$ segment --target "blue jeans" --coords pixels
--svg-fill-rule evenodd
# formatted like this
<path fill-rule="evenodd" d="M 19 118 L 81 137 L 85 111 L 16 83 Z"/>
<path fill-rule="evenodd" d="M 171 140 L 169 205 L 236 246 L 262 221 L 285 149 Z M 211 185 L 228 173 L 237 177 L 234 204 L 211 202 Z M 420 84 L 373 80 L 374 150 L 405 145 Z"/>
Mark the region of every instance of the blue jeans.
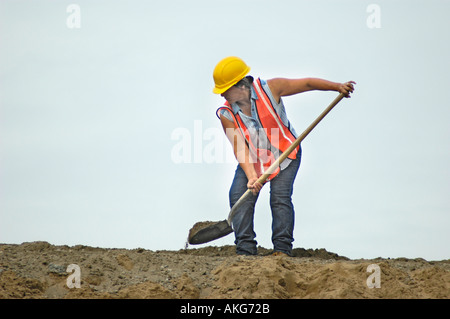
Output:
<path fill-rule="evenodd" d="M 294 207 L 292 202 L 293 184 L 299 168 L 301 160 L 301 148 L 297 154 L 297 158 L 290 163 L 288 167 L 283 170 L 274 178 L 270 182 L 270 205 L 272 213 L 272 240 L 274 251 L 279 251 L 291 255 L 292 249 L 294 222 Z M 257 255 L 257 243 L 255 239 L 256 235 L 254 231 L 254 210 L 258 195 L 255 196 L 251 195 L 238 209 L 232 221 L 232 225 L 235 235 L 236 253 L 244 255 Z M 247 184 L 248 180 L 242 168 L 238 165 L 229 194 L 230 206 L 232 207 L 247 189 Z"/>

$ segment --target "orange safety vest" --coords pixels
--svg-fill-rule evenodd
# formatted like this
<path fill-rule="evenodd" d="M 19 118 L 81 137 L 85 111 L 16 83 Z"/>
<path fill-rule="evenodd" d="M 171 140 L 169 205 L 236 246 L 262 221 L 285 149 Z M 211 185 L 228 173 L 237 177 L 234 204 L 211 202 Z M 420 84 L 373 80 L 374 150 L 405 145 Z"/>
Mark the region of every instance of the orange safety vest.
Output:
<path fill-rule="evenodd" d="M 253 82 L 253 87 L 257 95 L 256 104 L 256 109 L 258 118 L 263 128 L 272 147 L 279 150 L 281 154 L 297 139 L 287 126 L 284 125 L 280 117 L 277 113 L 271 102 L 269 97 L 262 86 L 260 78 Z M 249 131 L 239 114 L 234 114 L 233 110 L 227 101 L 224 106 L 217 109 L 216 114 L 220 119 L 219 112 L 224 109 L 229 111 L 234 121 L 235 127 L 244 139 L 249 149 L 257 159 L 254 164 L 258 176 L 262 175 L 267 168 L 276 160 L 274 155 L 271 150 L 265 149 L 261 149 L 255 146 L 250 137 Z M 289 154 L 288 158 L 295 160 L 300 147 L 300 145 Z M 272 179 L 280 172 L 279 166 L 269 177 L 267 181 Z"/>

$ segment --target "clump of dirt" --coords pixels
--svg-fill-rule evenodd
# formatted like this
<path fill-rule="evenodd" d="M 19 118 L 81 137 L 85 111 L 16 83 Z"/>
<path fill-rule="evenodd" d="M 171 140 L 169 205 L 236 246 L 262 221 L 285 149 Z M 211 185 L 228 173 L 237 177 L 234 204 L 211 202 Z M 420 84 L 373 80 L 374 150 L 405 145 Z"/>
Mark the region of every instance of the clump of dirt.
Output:
<path fill-rule="evenodd" d="M 421 258 L 413 259 L 399 258 L 395 259 L 351 260 L 343 256 L 320 249 L 294 248 L 292 257 L 271 256 L 271 250 L 258 246 L 258 256 L 236 256 L 234 246 L 210 247 L 172 251 L 153 251 L 140 248 L 130 250 L 97 248 L 79 245 L 73 247 L 52 245 L 46 242 L 32 242 L 18 245 L 0 244 L 0 299 L 52 298 L 81 299 L 100 299 L 155 298 L 159 299 L 232 298 L 427 298 L 449 299 L 450 295 L 450 260 L 436 261 L 427 261 Z M 380 288 L 368 288 L 367 281 L 369 276 L 368 265 L 376 264 L 380 269 Z M 68 282 L 76 274 L 67 266 L 75 264 L 80 268 L 80 288 L 69 288 Z"/>
<path fill-rule="evenodd" d="M 198 222 L 195 224 L 193 226 L 189 231 L 188 238 L 188 242 L 190 242 L 193 237 L 194 236 L 201 230 L 206 228 L 217 223 L 217 222 L 210 221 L 206 221 L 204 222 Z M 186 248 L 188 247 L 186 243 Z"/>

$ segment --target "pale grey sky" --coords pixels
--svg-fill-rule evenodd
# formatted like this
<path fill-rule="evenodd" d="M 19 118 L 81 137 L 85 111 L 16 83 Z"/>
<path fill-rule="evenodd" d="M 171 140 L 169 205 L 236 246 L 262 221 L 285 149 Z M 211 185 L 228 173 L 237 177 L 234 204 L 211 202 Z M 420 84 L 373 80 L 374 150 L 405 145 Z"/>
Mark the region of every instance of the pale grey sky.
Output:
<path fill-rule="evenodd" d="M 212 93 L 212 71 L 218 60 L 230 55 L 240 56 L 249 64 L 254 77 L 319 77 L 338 82 L 357 81 L 354 97 L 342 101 L 303 142 L 303 157 L 293 196 L 296 212 L 295 247 L 322 248 L 353 258 L 394 257 L 421 257 L 428 259 L 449 259 L 450 168 L 449 129 L 450 109 L 450 45 L 448 41 L 450 0 L 416 1 L 254 1 L 47 1 L 39 0 L 17 1 L 1 0 L 0 5 L 0 243 L 11 243 L 42 240 L 59 245 L 86 245 L 103 247 L 161 249 L 183 249 L 189 228 L 198 221 L 226 219 L 229 211 L 228 193 L 236 164 L 231 161 L 175 163 L 172 151 L 179 141 L 172 133 L 182 130 L 191 134 L 192 148 L 210 145 L 209 135 L 222 130 L 214 112 L 222 103 L 222 98 Z M 288 116 L 299 134 L 335 98 L 336 92 L 310 92 L 284 99 Z M 271 249 L 271 219 L 266 185 L 258 201 L 255 219 L 258 244 Z M 80 28 L 70 28 L 76 21 L 67 10 L 72 3 L 80 9 Z M 379 28 L 370 28 L 374 12 L 371 3 L 379 9 Z M 233 234 L 208 245 L 233 245 Z M 224 151 L 231 151 L 227 142 L 223 140 Z"/>

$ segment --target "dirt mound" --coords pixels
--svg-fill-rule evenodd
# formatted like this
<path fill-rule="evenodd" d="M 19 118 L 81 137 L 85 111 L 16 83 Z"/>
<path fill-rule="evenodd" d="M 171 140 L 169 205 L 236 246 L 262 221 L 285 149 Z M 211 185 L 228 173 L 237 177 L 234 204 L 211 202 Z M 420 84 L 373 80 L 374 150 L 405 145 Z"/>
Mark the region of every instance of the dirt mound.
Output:
<path fill-rule="evenodd" d="M 174 251 L 151 251 L 143 249 L 105 249 L 78 245 L 73 247 L 52 245 L 46 242 L 32 242 L 19 245 L 0 244 L 0 299 L 57 298 L 80 299 L 84 298 L 121 299 L 155 298 L 159 299 L 256 298 L 444 298 L 450 298 L 450 260 L 429 262 L 423 259 L 396 259 L 354 260 L 328 252 L 324 249 L 294 249 L 292 257 L 271 256 L 271 251 L 260 247 L 258 256 L 245 257 L 236 255 L 234 246 L 212 247 Z M 371 273 L 367 271 L 368 265 L 377 264 L 380 270 L 380 288 L 368 288 L 367 280 Z M 68 269 L 69 264 L 79 266 L 80 288 L 74 287 L 76 271 Z M 69 289 L 69 280 L 72 285 Z"/>
<path fill-rule="evenodd" d="M 413 271 L 400 270 L 398 264 L 387 261 L 377 262 L 382 272 L 380 289 L 369 289 L 367 285 L 367 267 L 373 262 L 369 261 L 326 261 L 289 259 L 277 257 L 270 257 L 263 260 L 242 260 L 220 265 L 213 273 L 218 283 L 210 296 L 214 298 L 242 298 L 246 299 L 291 298 L 444 298 L 450 298 L 450 268 L 428 267 L 416 269 L 413 261 L 409 266 Z M 426 266 L 418 262 L 417 266 L 421 267 Z"/>

